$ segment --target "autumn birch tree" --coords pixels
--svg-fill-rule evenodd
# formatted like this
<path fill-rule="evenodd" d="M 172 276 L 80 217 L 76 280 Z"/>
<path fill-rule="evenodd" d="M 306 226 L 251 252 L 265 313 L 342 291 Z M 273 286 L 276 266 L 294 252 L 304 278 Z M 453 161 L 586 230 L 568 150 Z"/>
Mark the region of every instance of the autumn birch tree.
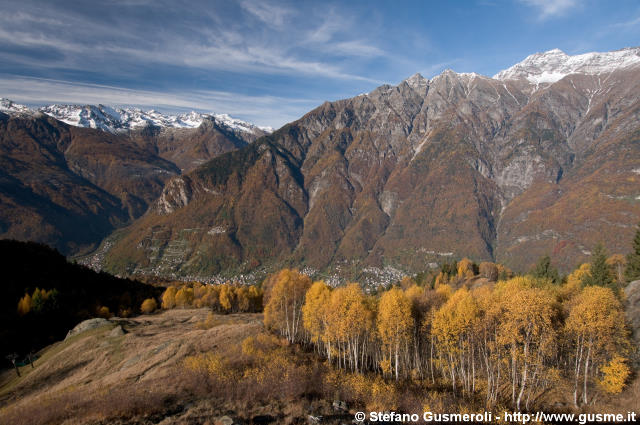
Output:
<path fill-rule="evenodd" d="M 413 326 L 414 324 L 411 308 L 411 302 L 401 289 L 397 288 L 394 288 L 384 293 L 380 299 L 377 320 L 377 329 L 381 339 L 383 347 L 383 352 L 389 354 L 389 360 L 393 359 L 393 363 L 395 371 L 395 379 L 398 380 L 399 376 L 400 350 L 404 347 L 408 347 L 411 340 Z"/>
<path fill-rule="evenodd" d="M 308 276 L 301 274 L 296 270 L 283 269 L 275 277 L 275 282 L 269 293 L 269 297 L 265 306 L 264 313 L 264 321 L 266 326 L 275 329 L 291 343 L 298 341 L 301 337 L 302 323 L 302 308 L 307 290 L 311 285 L 311 280 Z"/>
<path fill-rule="evenodd" d="M 589 378 L 608 361 L 617 355 L 622 354 L 629 343 L 625 326 L 624 309 L 610 288 L 595 286 L 589 286 L 584 289 L 581 294 L 577 296 L 565 324 L 566 333 L 573 346 L 574 384 L 573 400 L 576 407 L 578 407 L 580 380 L 582 385 L 582 403 L 587 404 L 589 400 L 588 394 Z"/>
<path fill-rule="evenodd" d="M 506 348 L 510 355 L 510 369 L 512 393 L 511 397 L 515 408 L 519 411 L 526 390 L 530 390 L 537 385 L 538 381 L 545 372 L 545 358 L 552 353 L 555 336 L 554 320 L 557 315 L 554 299 L 547 289 L 536 287 L 536 280 L 526 277 L 519 277 L 508 280 L 500 290 L 500 302 L 504 312 L 504 318 L 500 325 L 498 332 L 498 341 Z"/>

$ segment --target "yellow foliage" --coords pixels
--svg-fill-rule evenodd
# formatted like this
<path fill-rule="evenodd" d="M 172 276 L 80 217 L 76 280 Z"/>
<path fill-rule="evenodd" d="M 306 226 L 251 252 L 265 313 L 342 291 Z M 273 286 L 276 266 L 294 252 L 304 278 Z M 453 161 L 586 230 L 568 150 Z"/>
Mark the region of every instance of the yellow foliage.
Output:
<path fill-rule="evenodd" d="M 250 301 L 250 305 L 251 311 L 257 312 L 261 311 L 262 307 L 263 299 L 263 290 L 252 284 L 249 288 L 248 296 Z"/>
<path fill-rule="evenodd" d="M 611 289 L 606 287 L 590 286 L 585 288 L 575 299 L 565 324 L 567 331 L 575 338 L 581 338 L 589 342 L 596 353 L 600 351 L 615 354 L 616 347 L 628 345 L 623 307 Z"/>
<path fill-rule="evenodd" d="M 238 311 L 245 312 L 249 311 L 250 307 L 249 291 L 247 286 L 242 286 L 235 288 L 235 297 Z"/>
<path fill-rule="evenodd" d="M 377 329 L 384 347 L 396 347 L 403 344 L 409 340 L 411 336 L 411 330 L 413 326 L 413 321 L 411 313 L 411 302 L 402 290 L 395 287 L 384 293 L 380 299 L 377 320 Z"/>
<path fill-rule="evenodd" d="M 370 384 L 371 390 L 371 396 L 367 406 L 367 411 L 377 411 L 396 410 L 398 407 L 398 392 L 396 386 L 391 383 L 385 382 L 380 376 L 376 376 L 375 380 Z"/>
<path fill-rule="evenodd" d="M 500 289 L 504 291 L 499 293 L 499 301 L 504 312 L 504 319 L 500 327 L 500 338 L 503 343 L 513 345 L 527 344 L 531 343 L 542 347 L 542 351 L 548 355 L 548 345 L 554 341 L 555 335 L 553 321 L 556 316 L 555 301 L 550 291 L 544 288 L 535 287 L 536 280 L 528 277 L 517 277 L 511 279 Z"/>
<path fill-rule="evenodd" d="M 22 316 L 28 313 L 31 309 L 31 305 L 32 301 L 31 296 L 27 293 L 19 300 L 17 308 L 17 311 L 20 316 Z"/>
<path fill-rule="evenodd" d="M 451 286 L 447 284 L 444 284 L 440 285 L 436 285 L 435 289 L 436 293 L 437 294 L 441 296 L 445 299 L 449 299 L 453 293 L 453 290 Z"/>
<path fill-rule="evenodd" d="M 108 307 L 104 306 L 102 306 L 97 309 L 97 315 L 100 317 L 105 318 L 107 319 L 111 317 L 111 313 Z"/>
<path fill-rule="evenodd" d="M 533 277 L 529 275 L 523 276 L 517 276 L 512 278 L 505 281 L 501 281 L 497 282 L 494 288 L 495 293 L 497 297 L 508 297 L 512 291 L 518 291 L 524 289 L 528 289 L 532 288 L 539 287 L 542 281 Z"/>
<path fill-rule="evenodd" d="M 468 279 L 474 276 L 473 266 L 473 262 L 467 258 L 464 258 L 458 262 L 457 267 L 457 274 L 459 278 Z"/>
<path fill-rule="evenodd" d="M 198 322 L 197 327 L 200 329 L 210 329 L 215 326 L 221 323 L 213 312 L 209 312 L 206 319 L 202 322 Z"/>
<path fill-rule="evenodd" d="M 187 369 L 191 371 L 207 374 L 223 382 L 231 382 L 234 377 L 232 371 L 221 356 L 214 353 L 209 352 L 207 353 L 203 353 L 193 356 L 185 357 L 184 364 Z"/>
<path fill-rule="evenodd" d="M 169 286 L 164 292 L 162 296 L 162 308 L 165 309 L 170 309 L 174 308 L 176 304 L 175 299 L 177 288 L 173 286 Z"/>
<path fill-rule="evenodd" d="M 393 361 L 395 369 L 395 375 L 397 380 L 399 373 L 400 351 L 402 347 L 406 347 L 411 340 L 414 323 L 412 312 L 412 303 L 402 290 L 395 287 L 384 293 L 380 299 L 377 318 L 377 329 L 382 343 L 384 355 L 393 356 Z"/>
<path fill-rule="evenodd" d="M 439 309 L 435 313 L 432 320 L 432 332 L 445 352 L 453 354 L 457 353 L 463 346 L 460 341 L 464 334 L 471 331 L 473 325 L 479 312 L 476 302 L 467 289 L 461 288 L 453 294 L 445 304 Z"/>
<path fill-rule="evenodd" d="M 142 313 L 149 314 L 154 312 L 157 308 L 157 303 L 155 299 L 156 298 L 149 298 L 144 300 L 141 306 L 141 309 Z"/>
<path fill-rule="evenodd" d="M 256 336 L 246 337 L 241 344 L 242 351 L 244 355 L 257 357 L 258 358 L 263 358 L 269 355 L 273 352 L 286 346 L 286 342 L 270 334 L 261 333 Z"/>
<path fill-rule="evenodd" d="M 166 309 L 177 307 L 185 308 L 192 307 L 199 308 L 206 307 L 210 307 L 217 312 L 229 313 L 234 312 L 259 312 L 262 308 L 262 303 L 263 291 L 254 285 L 249 286 L 228 283 L 217 285 L 205 285 L 198 282 L 194 282 L 176 286 L 172 286 L 167 288 L 163 294 L 162 299 L 162 307 Z"/>
<path fill-rule="evenodd" d="M 404 290 L 405 290 L 412 286 L 416 285 L 416 283 L 412 278 L 408 276 L 404 276 L 401 280 L 400 283 L 400 287 Z"/>
<path fill-rule="evenodd" d="M 617 282 L 620 283 L 624 282 L 624 274 L 625 268 L 627 261 L 626 257 L 621 254 L 613 254 L 606 260 L 606 264 L 610 267 L 615 277 Z"/>
<path fill-rule="evenodd" d="M 356 339 L 360 336 L 368 334 L 372 326 L 372 315 L 367 303 L 361 287 L 355 283 L 351 283 L 346 286 L 338 288 L 331 292 L 329 314 L 325 339 L 332 341 L 336 341 L 345 342 Z"/>
<path fill-rule="evenodd" d="M 436 287 L 443 285 L 448 284 L 449 280 L 448 275 L 440 271 L 438 275 L 436 277 L 434 285 Z"/>
<path fill-rule="evenodd" d="M 567 282 L 561 287 L 560 294 L 563 299 L 569 299 L 579 294 L 583 286 L 582 282 L 586 276 L 590 275 L 590 263 L 584 263 L 567 276 Z"/>
<path fill-rule="evenodd" d="M 192 288 L 193 286 L 194 295 L 194 299 L 199 299 L 203 298 L 206 294 L 207 290 L 207 286 L 199 282 L 194 282 Z"/>
<path fill-rule="evenodd" d="M 600 368 L 604 376 L 599 383 L 602 388 L 607 392 L 611 394 L 617 394 L 621 392 L 631 372 L 629 367 L 626 362 L 626 359 L 616 354 L 609 363 L 608 363 Z"/>
<path fill-rule="evenodd" d="M 421 298 L 424 294 L 424 289 L 420 287 L 415 284 L 413 284 L 413 285 L 405 289 L 405 296 L 410 300 L 413 302 Z"/>
<path fill-rule="evenodd" d="M 381 361 L 380 362 L 380 368 L 382 371 L 384 375 L 390 375 L 392 372 L 392 364 L 390 359 L 385 359 Z"/>
<path fill-rule="evenodd" d="M 318 343 L 324 334 L 328 321 L 328 312 L 327 308 L 331 297 L 331 289 L 322 280 L 314 283 L 307 292 L 305 298 L 305 303 L 302 308 L 303 322 L 304 328 L 311 334 L 311 342 Z"/>
<path fill-rule="evenodd" d="M 213 308 L 213 309 L 217 309 L 219 305 L 219 299 L 220 285 L 207 285 L 205 292 L 202 297 L 201 300 L 202 305 Z"/>
<path fill-rule="evenodd" d="M 231 312 L 235 300 L 235 296 L 234 291 L 232 286 L 228 284 L 223 284 L 225 285 L 221 285 L 219 295 L 219 303 L 221 308 L 223 312 Z"/>
<path fill-rule="evenodd" d="M 497 266 L 498 276 L 499 279 L 509 279 L 513 277 L 513 273 L 510 269 L 505 266 L 501 264 L 497 263 L 496 266 Z"/>
<path fill-rule="evenodd" d="M 366 402 L 369 398 L 372 390 L 370 381 L 363 375 L 359 374 L 348 374 L 345 380 L 345 384 L 344 385 L 349 393 L 352 395 L 359 404 Z"/>
<path fill-rule="evenodd" d="M 192 306 L 194 298 L 194 293 L 193 289 L 189 287 L 184 286 L 178 290 L 175 295 L 175 303 L 176 307 L 182 308 L 186 308 Z"/>
<path fill-rule="evenodd" d="M 296 342 L 302 329 L 302 307 L 304 303 L 307 289 L 311 286 L 311 280 L 308 276 L 301 274 L 296 270 L 285 269 L 277 273 L 273 279 L 274 283 L 269 292 L 269 297 L 266 305 L 264 309 L 264 322 L 266 326 L 279 331 L 281 335 L 285 336 L 289 342 Z"/>

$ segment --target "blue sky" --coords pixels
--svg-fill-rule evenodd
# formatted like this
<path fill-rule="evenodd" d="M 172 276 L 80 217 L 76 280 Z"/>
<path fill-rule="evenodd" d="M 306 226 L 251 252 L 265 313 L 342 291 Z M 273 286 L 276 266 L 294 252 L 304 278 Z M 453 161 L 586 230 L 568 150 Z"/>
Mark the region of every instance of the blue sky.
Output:
<path fill-rule="evenodd" d="M 224 113 L 274 128 L 297 118 L 325 101 L 351 97 L 386 83 L 395 84 L 417 72 L 429 78 L 448 68 L 461 72 L 475 72 L 490 76 L 531 54 L 558 47 L 569 54 L 611 50 L 640 45 L 640 3 L 636 0 L 597 1 L 591 0 L 358 1 L 269 1 L 265 0 L 183 1 L 147 0 L 60 1 L 0 0 L 0 96 L 24 103 L 102 103 L 114 105 L 133 105 L 167 112 L 189 110 Z"/>

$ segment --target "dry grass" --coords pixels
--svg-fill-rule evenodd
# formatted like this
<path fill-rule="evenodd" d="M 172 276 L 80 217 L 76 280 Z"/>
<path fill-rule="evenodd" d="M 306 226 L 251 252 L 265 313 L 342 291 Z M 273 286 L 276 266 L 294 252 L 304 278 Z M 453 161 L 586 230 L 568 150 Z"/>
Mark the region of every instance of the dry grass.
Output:
<path fill-rule="evenodd" d="M 208 326 L 203 327 L 209 310 L 184 310 L 177 309 L 131 319 L 114 319 L 112 324 L 83 333 L 53 345 L 42 351 L 34 369 L 21 367 L 22 377 L 17 379 L 13 370 L 4 371 L 0 376 L 0 424 L 30 425 L 35 424 L 213 424 L 222 414 L 241 419 L 246 423 L 270 423 L 285 424 L 304 423 L 308 414 L 323 415 L 327 424 L 351 422 L 355 410 L 377 410 L 420 411 L 427 406 L 435 411 L 462 411 L 483 407 L 483 400 L 455 398 L 444 386 L 408 381 L 396 386 L 373 375 L 365 377 L 339 372 L 318 359 L 317 355 L 283 343 L 273 336 L 263 335 L 262 316 L 258 314 L 240 314 L 209 317 Z M 640 380 L 636 379 L 622 395 L 600 399 L 588 409 L 595 412 L 623 412 L 640 410 Z M 561 403 L 560 410 L 571 409 L 563 400 L 566 388 L 558 388 L 545 396 L 545 405 L 553 409 L 553 401 Z M 187 359 L 212 359 L 219 359 L 222 367 L 211 373 L 210 363 L 204 363 L 208 368 L 189 368 Z M 346 401 L 351 411 L 335 412 L 330 403 L 336 399 Z M 113 328 L 120 324 L 128 333 L 111 337 Z"/>
<path fill-rule="evenodd" d="M 92 423 L 103 421 L 152 422 L 181 410 L 192 399 L 198 384 L 191 375 L 184 373 L 183 358 L 199 352 L 224 349 L 240 343 L 245 337 L 256 334 L 262 330 L 262 315 L 250 314 L 220 316 L 211 329 L 199 329 L 197 325 L 206 319 L 208 310 L 173 310 L 131 319 L 115 319 L 113 325 L 97 328 L 51 346 L 41 352 L 33 370 L 29 366 L 21 368 L 22 378 L 17 378 L 12 370 L 4 371 L 0 377 L 0 423 L 23 424 L 64 423 Z M 128 332 L 119 336 L 109 336 L 117 322 Z"/>

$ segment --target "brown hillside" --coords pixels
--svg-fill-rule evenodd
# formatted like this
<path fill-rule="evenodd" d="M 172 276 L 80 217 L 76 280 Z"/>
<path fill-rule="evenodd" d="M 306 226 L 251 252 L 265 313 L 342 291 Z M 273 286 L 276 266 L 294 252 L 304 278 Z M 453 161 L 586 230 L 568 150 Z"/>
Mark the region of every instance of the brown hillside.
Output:
<path fill-rule="evenodd" d="M 323 105 L 244 150 L 215 159 L 183 177 L 173 178 L 148 216 L 121 232 L 103 264 L 110 272 L 143 272 L 209 276 L 222 270 L 250 270 L 262 264 L 292 262 L 321 269 L 342 264 L 382 267 L 388 265 L 411 271 L 422 270 L 427 263 L 468 256 L 476 261 L 498 260 L 517 270 L 526 270 L 547 252 L 564 272 L 586 259 L 596 242 L 602 240 L 610 252 L 626 253 L 640 214 L 640 202 L 637 181 L 640 171 L 638 144 L 640 87 L 638 83 L 639 67 L 613 71 L 606 76 L 569 75 L 555 83 L 539 87 L 524 80 L 502 80 L 447 71 L 429 81 L 417 75 L 395 86 L 382 86 L 368 94 Z"/>

